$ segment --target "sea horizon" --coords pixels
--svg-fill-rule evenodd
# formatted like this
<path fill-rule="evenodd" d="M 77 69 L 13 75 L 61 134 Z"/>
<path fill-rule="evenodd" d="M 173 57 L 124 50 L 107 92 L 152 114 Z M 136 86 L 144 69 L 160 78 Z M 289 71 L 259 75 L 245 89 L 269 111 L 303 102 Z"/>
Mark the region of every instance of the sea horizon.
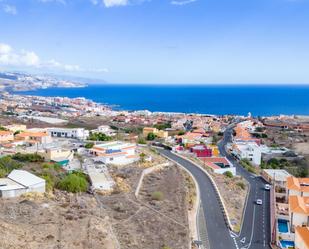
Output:
<path fill-rule="evenodd" d="M 157 84 L 114 84 L 108 83 L 96 84 L 91 84 L 82 88 L 50 88 L 14 93 L 25 95 L 31 95 L 57 97 L 55 96 L 72 98 L 79 97 L 83 97 L 94 101 L 111 106 L 114 110 L 126 110 L 130 111 L 147 110 L 154 112 L 169 112 L 192 113 L 220 115 L 228 114 L 241 115 L 246 115 L 250 112 L 255 116 L 292 115 L 309 115 L 309 105 L 307 104 L 309 97 L 309 85 L 301 84 L 294 85 L 282 84 L 252 84 L 248 85 L 242 84 Z"/>

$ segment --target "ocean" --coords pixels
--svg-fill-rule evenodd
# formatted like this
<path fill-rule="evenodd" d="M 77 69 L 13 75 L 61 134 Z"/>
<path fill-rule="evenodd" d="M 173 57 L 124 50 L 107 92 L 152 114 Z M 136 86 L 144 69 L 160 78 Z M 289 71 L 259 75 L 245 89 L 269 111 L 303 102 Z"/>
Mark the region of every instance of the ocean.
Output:
<path fill-rule="evenodd" d="M 111 105 L 114 109 L 121 110 L 143 110 L 169 112 L 201 113 L 204 114 L 233 114 L 246 115 L 250 112 L 255 116 L 267 116 L 283 114 L 289 115 L 293 114 L 302 115 L 309 115 L 309 85 L 218 85 L 141 85 L 97 84 L 82 88 L 54 88 L 23 92 L 17 94 L 21 94 L 47 96 L 75 97 L 84 97 L 97 102 Z"/>

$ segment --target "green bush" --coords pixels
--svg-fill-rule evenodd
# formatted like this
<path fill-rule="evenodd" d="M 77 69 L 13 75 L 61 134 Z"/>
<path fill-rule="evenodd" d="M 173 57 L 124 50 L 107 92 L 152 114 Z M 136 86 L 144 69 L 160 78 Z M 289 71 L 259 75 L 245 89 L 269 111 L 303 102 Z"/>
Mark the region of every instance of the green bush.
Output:
<path fill-rule="evenodd" d="M 237 182 L 237 187 L 238 185 L 241 189 L 245 190 L 245 184 L 242 182 Z"/>
<path fill-rule="evenodd" d="M 88 149 L 91 149 L 94 145 L 95 144 L 91 142 L 86 144 L 85 145 L 84 147 Z"/>
<path fill-rule="evenodd" d="M 152 141 L 156 138 L 156 135 L 154 133 L 150 132 L 149 134 L 148 132 L 147 139 L 147 140 Z"/>
<path fill-rule="evenodd" d="M 227 170 L 224 174 L 225 176 L 229 178 L 233 178 L 233 176 L 232 172 L 228 171 Z"/>
<path fill-rule="evenodd" d="M 22 164 L 21 163 L 14 160 L 13 160 L 11 156 L 5 156 L 1 158 L 0 159 L 0 165 L 1 175 L 4 176 L 10 173 L 12 170 L 21 168 L 22 166 Z"/>
<path fill-rule="evenodd" d="M 40 177 L 44 179 L 45 179 L 46 183 L 46 190 L 48 191 L 52 191 L 54 188 L 56 179 L 55 178 L 53 175 L 46 172 L 46 173 L 41 174 Z"/>
<path fill-rule="evenodd" d="M 35 153 L 31 154 L 27 154 L 17 153 L 12 156 L 13 159 L 21 162 L 43 162 L 44 160 L 45 159 L 41 156 Z"/>
<path fill-rule="evenodd" d="M 169 123 L 160 124 L 156 124 L 152 127 L 159 129 L 157 130 L 164 130 L 168 128 L 171 128 L 171 122 L 167 122 Z"/>
<path fill-rule="evenodd" d="M 57 163 L 43 163 L 42 165 L 43 169 L 50 169 L 52 170 L 59 171 L 61 170 L 61 166 Z"/>
<path fill-rule="evenodd" d="M 88 187 L 88 183 L 86 179 L 78 174 L 73 173 L 65 176 L 57 185 L 58 188 L 65 191 L 74 193 L 85 192 L 87 191 Z"/>
<path fill-rule="evenodd" d="M 159 191 L 154 191 L 156 192 L 153 192 L 151 196 L 152 198 L 152 200 L 162 201 L 164 198 L 164 197 L 163 193 Z"/>
<path fill-rule="evenodd" d="M 92 133 L 92 131 L 89 136 L 89 140 L 96 141 L 109 141 L 113 139 L 111 137 L 106 135 L 106 134 L 100 132 L 96 133 Z"/>
<path fill-rule="evenodd" d="M 144 138 L 143 137 L 139 137 L 137 142 L 139 143 L 137 144 L 146 144 L 146 142 Z"/>

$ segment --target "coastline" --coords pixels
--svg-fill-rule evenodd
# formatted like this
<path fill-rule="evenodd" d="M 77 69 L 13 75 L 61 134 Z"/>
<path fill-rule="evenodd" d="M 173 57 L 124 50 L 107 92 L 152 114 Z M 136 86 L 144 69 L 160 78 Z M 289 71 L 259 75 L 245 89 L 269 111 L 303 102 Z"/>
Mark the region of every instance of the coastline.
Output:
<path fill-rule="evenodd" d="M 149 110 L 150 112 L 167 113 L 176 113 L 202 115 L 246 115 L 250 112 L 255 116 L 294 115 L 298 115 L 305 116 L 309 115 L 309 106 L 306 101 L 309 97 L 309 85 L 298 85 L 291 90 L 289 85 L 249 85 L 220 85 L 216 86 L 212 85 L 170 85 L 166 86 L 150 85 L 117 85 L 104 83 L 100 85 L 96 84 L 91 84 L 82 88 L 54 88 L 42 89 L 31 91 L 13 92 L 14 94 L 23 95 L 33 95 L 45 97 L 65 97 L 74 98 L 83 97 L 97 103 L 109 106 L 116 111 L 136 111 Z M 231 91 L 231 93 L 226 92 Z"/>

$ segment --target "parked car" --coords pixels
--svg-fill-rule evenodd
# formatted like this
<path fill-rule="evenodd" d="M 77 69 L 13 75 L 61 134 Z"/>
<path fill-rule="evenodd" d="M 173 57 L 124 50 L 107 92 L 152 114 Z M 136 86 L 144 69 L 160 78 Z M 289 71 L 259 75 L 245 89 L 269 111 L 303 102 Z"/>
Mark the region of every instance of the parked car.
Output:
<path fill-rule="evenodd" d="M 265 184 L 264 187 L 265 190 L 270 190 L 271 189 L 271 185 L 267 184 Z"/>
<path fill-rule="evenodd" d="M 256 202 L 257 205 L 262 205 L 263 203 L 261 199 L 257 199 Z"/>

